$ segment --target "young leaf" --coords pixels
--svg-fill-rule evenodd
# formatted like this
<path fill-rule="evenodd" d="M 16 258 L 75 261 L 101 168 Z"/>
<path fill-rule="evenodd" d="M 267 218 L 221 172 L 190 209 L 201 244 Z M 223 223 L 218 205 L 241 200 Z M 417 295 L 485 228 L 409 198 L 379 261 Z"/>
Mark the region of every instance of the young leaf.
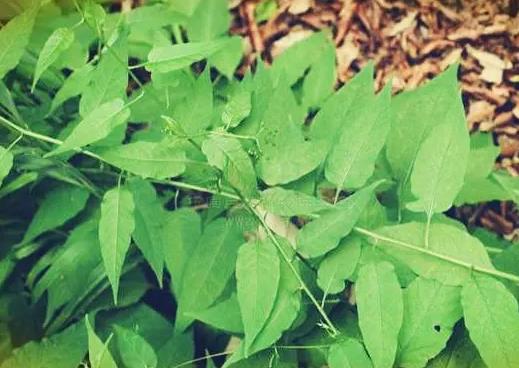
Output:
<path fill-rule="evenodd" d="M 412 193 L 417 197 L 416 201 L 407 204 L 408 209 L 418 212 L 425 212 L 430 219 L 434 213 L 444 212 L 449 209 L 452 205 L 463 184 L 469 150 L 469 138 L 467 128 L 456 121 L 456 125 L 448 123 L 435 127 L 419 149 L 411 176 L 411 185 Z"/>
<path fill-rule="evenodd" d="M 185 267 L 197 244 L 201 235 L 201 221 L 200 217 L 194 210 L 188 209 L 178 209 L 167 213 L 162 229 L 162 233 L 164 245 L 164 257 L 166 266 L 171 276 L 173 289 L 176 295 L 180 289 L 182 277 Z"/>
<path fill-rule="evenodd" d="M 135 227 L 134 212 L 135 207 L 132 195 L 128 189 L 119 186 L 106 192 L 101 203 L 101 215 L 99 225 L 99 239 L 104 266 L 113 291 L 114 303 L 117 304 L 117 300 L 119 280 L 127 251 L 130 245 L 131 237 Z"/>
<path fill-rule="evenodd" d="M 4 178 L 8 175 L 12 167 L 13 163 L 13 156 L 11 152 L 7 149 L 3 147 L 0 146 L 0 187 L 2 184 L 2 182 Z"/>
<path fill-rule="evenodd" d="M 409 223 L 380 228 L 369 235 L 383 251 L 396 258 L 408 266 L 418 275 L 436 280 L 447 285 L 456 286 L 463 285 L 473 272 L 473 267 L 491 272 L 494 268 L 482 243 L 476 238 L 459 228 L 448 224 L 432 223 L 430 229 L 429 247 L 426 249 L 423 243 L 423 235 L 426 225 L 422 223 L 411 222 Z"/>
<path fill-rule="evenodd" d="M 138 334 L 132 330 L 124 328 L 119 326 L 115 326 L 115 339 L 117 348 L 122 361 L 125 367 L 130 368 L 157 368 L 157 357 L 154 350 L 146 340 Z"/>
<path fill-rule="evenodd" d="M 335 248 L 341 239 L 347 236 L 351 231 L 360 217 L 361 213 L 367 205 L 373 196 L 373 192 L 378 183 L 376 183 L 360 190 L 344 200 L 337 203 L 335 207 L 330 209 L 323 213 L 320 217 L 304 226 L 297 236 L 297 250 L 306 257 L 312 258 L 320 256 Z"/>
<path fill-rule="evenodd" d="M 280 262 L 275 246 L 269 241 L 254 241 L 244 245 L 239 249 L 236 265 L 236 271 L 238 298 L 244 327 L 245 339 L 245 357 L 251 353 L 251 346 L 264 327 L 273 309 L 278 291 L 280 276 Z"/>
<path fill-rule="evenodd" d="M 94 110 L 83 119 L 71 132 L 59 147 L 50 152 L 45 155 L 47 157 L 54 156 L 68 151 L 77 149 L 96 142 L 106 137 L 116 128 L 124 124 L 130 116 L 130 112 L 121 99 L 117 99 L 103 104 Z"/>
<path fill-rule="evenodd" d="M 2 368 L 39 367 L 68 368 L 79 366 L 87 351 L 87 333 L 83 322 L 79 322 L 62 331 L 38 342 L 34 341 L 29 342 L 15 350 L 11 356 L 0 366 Z"/>
<path fill-rule="evenodd" d="M 162 233 L 162 227 L 164 219 L 164 210 L 157 197 L 154 187 L 148 182 L 142 179 L 136 178 L 129 181 L 129 187 L 135 203 L 135 229 L 133 233 L 133 238 L 137 246 L 141 251 L 143 255 L 150 265 L 154 272 L 160 285 L 162 285 L 162 281 L 164 262 L 164 247 Z"/>
<path fill-rule="evenodd" d="M 192 41 L 210 41 L 222 35 L 227 32 L 231 21 L 229 10 L 229 5 L 227 0 L 212 0 L 210 1 L 201 1 L 196 8 L 186 27 L 189 39 Z"/>
<path fill-rule="evenodd" d="M 364 185 L 369 177 L 373 174 L 378 155 L 384 145 L 386 137 L 390 127 L 388 116 L 391 87 L 389 83 L 381 94 L 369 102 L 370 108 L 359 106 L 346 116 L 346 123 L 341 136 L 330 152 L 326 162 L 325 173 L 326 178 L 340 189 L 347 188 L 355 189 Z"/>
<path fill-rule="evenodd" d="M 447 341 L 451 335 L 454 325 L 462 316 L 462 311 L 460 301 L 460 288 L 443 285 L 437 281 L 420 278 L 415 279 L 404 291 L 404 318 L 399 337 L 399 348 L 397 356 L 397 365 L 403 367 L 424 367 L 429 359 L 437 355 L 445 346 Z"/>
<path fill-rule="evenodd" d="M 36 66 L 32 85 L 31 89 L 33 90 L 44 71 L 48 69 L 60 56 L 63 52 L 69 48 L 74 41 L 74 31 L 69 28 L 61 27 L 63 28 L 58 28 L 49 36 L 40 53 Z"/>
<path fill-rule="evenodd" d="M 177 316 L 176 328 L 183 330 L 192 322 L 191 318 L 186 318 L 185 313 L 205 310 L 214 303 L 224 290 L 234 271 L 238 249 L 243 241 L 240 229 L 231 221 L 219 219 L 212 222 L 207 226 L 190 258 L 186 264 L 178 297 L 179 309 Z"/>
<path fill-rule="evenodd" d="M 244 331 L 243 324 L 241 318 L 240 307 L 235 292 L 229 298 L 205 310 L 191 313 L 186 313 L 188 316 L 221 330 L 231 332 L 229 333 L 242 334 Z"/>
<path fill-rule="evenodd" d="M 372 368 L 373 366 L 362 344 L 358 341 L 349 337 L 348 339 L 334 344 L 330 347 L 327 360 L 329 368 Z"/>
<path fill-rule="evenodd" d="M 0 52 L 0 79 L 2 79 L 9 71 L 17 66 L 23 54 L 31 36 L 36 16 L 40 6 L 40 1 L 31 1 L 29 8 L 9 21 L 0 31 L 0 45 L 2 45 Z"/>
<path fill-rule="evenodd" d="M 326 294 L 335 294 L 341 292 L 345 286 L 345 280 L 351 276 L 355 270 L 359 260 L 361 252 L 361 246 L 360 239 L 356 237 L 344 239 L 338 247 L 326 255 L 319 265 L 317 276 L 317 284 Z"/>
<path fill-rule="evenodd" d="M 89 63 L 78 69 L 73 72 L 64 82 L 53 98 L 51 106 L 49 110 L 49 115 L 53 112 L 67 100 L 73 97 L 80 95 L 85 89 L 90 82 L 93 76 L 94 67 Z"/>
<path fill-rule="evenodd" d="M 102 159 L 110 164 L 144 178 L 148 178 L 163 179 L 177 176 L 183 173 L 186 168 L 186 157 L 184 152 L 179 146 L 168 140 L 164 140 L 159 142 L 147 142 L 143 141 L 105 148 L 100 148 L 95 151 Z"/>
<path fill-rule="evenodd" d="M 271 213 L 281 216 L 291 217 L 298 215 L 308 215 L 320 212 L 334 207 L 326 202 L 314 197 L 298 191 L 286 189 L 279 187 L 273 187 L 261 192 L 261 204 L 264 209 Z"/>
<path fill-rule="evenodd" d="M 95 111 L 109 101 L 126 99 L 126 90 L 128 83 L 128 74 L 127 70 L 128 50 L 126 33 L 122 30 L 118 36 L 117 40 L 111 45 L 107 46 L 93 72 L 89 84 L 84 90 L 81 97 L 79 109 L 81 116 L 85 119 Z"/>
<path fill-rule="evenodd" d="M 36 212 L 27 230 L 21 243 L 26 244 L 45 232 L 60 226 L 70 219 L 76 216 L 85 206 L 89 195 L 87 191 L 82 188 L 71 186 L 62 186 L 54 189 L 47 194 Z"/>
<path fill-rule="evenodd" d="M 96 334 L 90 323 L 88 315 L 85 315 L 85 323 L 88 335 L 88 343 L 89 361 L 92 368 L 118 368 L 109 350 L 108 345 L 111 339 L 110 336 L 104 344 L 102 341 Z"/>
<path fill-rule="evenodd" d="M 231 95 L 222 112 L 222 121 L 226 128 L 233 128 L 237 126 L 250 114 L 251 110 L 251 92 L 242 87 L 237 89 L 237 91 Z"/>
<path fill-rule="evenodd" d="M 237 139 L 218 136 L 211 136 L 202 143 L 202 150 L 206 156 L 210 164 L 223 171 L 224 177 L 229 183 L 234 188 L 246 198 L 252 198 L 257 197 L 257 188 L 256 175 L 250 158 Z"/>
<path fill-rule="evenodd" d="M 475 344 L 485 363 L 490 367 L 497 367 L 510 368 L 519 366 L 519 320 L 518 303 L 502 283 L 486 276 L 475 276 L 462 289 L 462 302 L 465 324 L 470 334 L 470 338 Z"/>
<path fill-rule="evenodd" d="M 403 314 L 403 307 L 402 292 L 392 265 L 386 262 L 367 264 L 360 269 L 356 285 L 356 294 L 359 319 L 359 326 L 368 352 L 375 368 L 392 368 L 396 355 L 398 340 L 398 335 L 402 324 Z"/>

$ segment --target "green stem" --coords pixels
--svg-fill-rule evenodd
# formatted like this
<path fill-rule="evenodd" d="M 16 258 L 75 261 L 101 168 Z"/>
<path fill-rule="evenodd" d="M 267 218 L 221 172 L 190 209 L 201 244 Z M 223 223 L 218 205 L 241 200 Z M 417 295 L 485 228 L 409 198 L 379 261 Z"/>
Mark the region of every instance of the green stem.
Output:
<path fill-rule="evenodd" d="M 378 241 L 386 242 L 386 245 L 392 245 L 405 248 L 440 259 L 447 262 L 484 274 L 508 280 L 513 282 L 519 284 L 519 276 L 500 271 L 479 266 L 460 260 L 451 257 L 443 254 L 437 253 L 428 249 L 412 244 L 396 239 L 384 236 L 360 227 L 355 227 L 354 230 L 361 234 L 372 238 Z"/>

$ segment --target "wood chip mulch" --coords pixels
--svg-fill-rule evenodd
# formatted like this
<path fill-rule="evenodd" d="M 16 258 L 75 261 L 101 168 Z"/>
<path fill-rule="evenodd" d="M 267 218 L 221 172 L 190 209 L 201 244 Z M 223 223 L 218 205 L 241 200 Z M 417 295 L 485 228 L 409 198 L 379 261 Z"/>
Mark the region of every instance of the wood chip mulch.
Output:
<path fill-rule="evenodd" d="M 369 0 L 277 0 L 277 9 L 267 22 L 256 23 L 255 16 L 259 0 L 230 0 L 234 18 L 232 32 L 243 36 L 249 51 L 243 68 L 247 68 L 260 53 L 268 61 L 294 43 L 321 29 L 331 29 L 336 47 L 339 84 L 346 82 L 371 59 L 376 64 L 376 88 L 379 89 L 392 78 L 394 92 L 415 88 L 446 69 L 451 63 L 460 62 L 460 78 L 469 129 L 492 133 L 496 143 L 500 145 L 501 154 L 496 165 L 507 170 L 513 175 L 519 175 L 519 21 L 517 0 L 495 1 L 480 0 L 458 1 L 417 0 L 413 1 Z M 519 218 L 516 206 L 509 203 L 491 203 L 457 209 L 457 216 L 472 224 L 483 226 L 510 239 L 519 237 Z"/>

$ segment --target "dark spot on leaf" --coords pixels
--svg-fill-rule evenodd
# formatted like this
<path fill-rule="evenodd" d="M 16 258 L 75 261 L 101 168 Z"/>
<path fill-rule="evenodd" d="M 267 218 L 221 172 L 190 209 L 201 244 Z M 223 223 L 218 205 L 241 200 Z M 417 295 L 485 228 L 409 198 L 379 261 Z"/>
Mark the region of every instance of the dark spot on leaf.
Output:
<path fill-rule="evenodd" d="M 441 330 L 441 326 L 439 325 L 434 325 L 434 329 L 436 332 L 440 332 Z"/>

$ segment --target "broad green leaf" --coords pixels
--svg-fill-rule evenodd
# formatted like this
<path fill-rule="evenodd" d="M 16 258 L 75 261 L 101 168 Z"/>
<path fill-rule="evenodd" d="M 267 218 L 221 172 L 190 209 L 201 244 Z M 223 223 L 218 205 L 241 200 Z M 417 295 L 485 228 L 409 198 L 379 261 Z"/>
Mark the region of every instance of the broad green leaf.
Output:
<path fill-rule="evenodd" d="M 500 184 L 500 185 L 508 195 L 511 200 L 513 200 L 516 204 L 519 203 L 519 178 L 511 175 L 504 171 L 499 171 L 492 174 L 492 178 Z"/>
<path fill-rule="evenodd" d="M 242 59 L 244 53 L 244 49 L 243 42 L 242 38 L 238 36 L 234 36 L 229 38 L 227 44 L 224 48 L 208 57 L 208 63 L 215 68 L 228 79 L 232 80 L 237 67 L 239 66 Z"/>
<path fill-rule="evenodd" d="M 475 344 L 485 363 L 490 367 L 497 367 L 510 368 L 519 366 L 519 314 L 517 301 L 503 284 L 490 277 L 474 275 L 472 279 L 463 286 L 461 299 L 466 326 L 470 334 L 470 338 Z"/>
<path fill-rule="evenodd" d="M 100 37 L 102 36 L 103 30 L 107 15 L 103 7 L 94 0 L 85 0 L 82 5 L 83 15 L 86 23 L 95 31 L 96 35 Z"/>
<path fill-rule="evenodd" d="M 257 197 L 257 189 L 256 174 L 250 158 L 237 139 L 214 135 L 204 141 L 202 145 L 202 150 L 206 156 L 210 164 L 223 171 L 224 177 L 234 189 L 235 189 L 246 198 L 250 198 Z"/>
<path fill-rule="evenodd" d="M 445 346 L 452 333 L 454 325 L 462 316 L 462 311 L 460 301 L 460 288 L 444 285 L 439 282 L 422 278 L 416 278 L 404 291 L 404 315 L 403 322 L 399 337 L 399 347 L 397 357 L 397 365 L 403 367 L 424 367 L 428 361 L 439 353 Z"/>
<path fill-rule="evenodd" d="M 488 368 L 483 362 L 476 348 L 470 340 L 467 333 L 464 332 L 462 336 L 453 335 L 453 336 L 448 345 L 441 353 L 427 364 L 427 368 Z"/>
<path fill-rule="evenodd" d="M 0 52 L 0 80 L 12 69 L 15 68 L 20 61 L 31 36 L 34 24 L 40 5 L 40 1 L 32 1 L 30 7 L 21 14 L 18 15 L 12 19 L 0 29 L 0 45 L 2 45 Z"/>
<path fill-rule="evenodd" d="M 0 146 L 0 187 L 2 184 L 2 182 L 4 178 L 8 175 L 13 165 L 13 156 L 11 152 L 7 149 L 3 147 Z"/>
<path fill-rule="evenodd" d="M 173 289 L 176 295 L 180 288 L 181 282 L 185 267 L 198 242 L 201 235 L 201 221 L 200 217 L 194 210 L 188 209 L 178 209 L 167 213 L 162 229 L 163 242 L 164 246 L 164 257 L 166 266 L 171 276 Z"/>
<path fill-rule="evenodd" d="M 374 93 L 374 84 L 373 80 L 374 68 L 372 63 L 370 63 L 352 79 L 325 101 L 323 105 L 315 117 L 310 127 L 309 134 L 310 137 L 326 147 L 326 153 L 330 150 L 335 143 L 342 135 L 347 117 L 353 111 L 358 108 L 365 106 L 367 101 L 372 101 Z M 336 132 L 333 135 L 329 132 Z"/>
<path fill-rule="evenodd" d="M 55 30 L 48 38 L 41 51 L 36 66 L 32 86 L 33 91 L 43 72 L 49 68 L 61 55 L 66 50 L 73 44 L 75 35 L 72 29 L 63 27 Z"/>
<path fill-rule="evenodd" d="M 373 231 L 369 236 L 377 245 L 381 249 L 406 264 L 418 275 L 436 280 L 447 285 L 456 286 L 464 284 L 471 275 L 473 266 L 483 270 L 493 270 L 494 268 L 490 261 L 484 245 L 476 238 L 459 228 L 448 224 L 438 223 L 432 223 L 430 229 L 429 248 L 424 247 L 424 241 L 425 223 L 411 222 L 404 224 L 384 227 Z"/>
<path fill-rule="evenodd" d="M 373 366 L 362 344 L 358 341 L 354 339 L 349 338 L 345 340 L 334 344 L 330 347 L 327 360 L 329 368 L 372 368 Z"/>
<path fill-rule="evenodd" d="M 464 204 L 478 204 L 482 202 L 488 202 L 497 200 L 502 201 L 510 200 L 514 198 L 513 194 L 506 190 L 497 178 L 497 172 L 492 174 L 488 178 L 478 179 L 473 179 L 469 181 L 466 181 L 456 198 L 454 203 L 456 206 L 460 206 Z"/>
<path fill-rule="evenodd" d="M 94 151 L 103 159 L 110 164 L 144 178 L 148 178 L 163 179 L 180 175 L 186 170 L 186 157 L 184 151 L 177 145 L 167 139 L 159 142 L 149 142 L 141 141 L 108 148 L 101 148 Z"/>
<path fill-rule="evenodd" d="M 114 43 L 106 48 L 102 54 L 99 62 L 92 73 L 91 78 L 89 83 L 82 93 L 79 109 L 80 115 L 84 118 L 90 117 L 95 110 L 102 108 L 106 102 L 116 100 L 126 100 L 126 91 L 128 83 L 128 75 L 127 66 L 128 55 L 126 33 L 122 31 Z"/>
<path fill-rule="evenodd" d="M 250 114 L 252 106 L 251 105 L 251 92 L 244 88 L 238 88 L 229 98 L 223 109 L 221 117 L 224 124 L 226 128 L 233 128 L 237 126 Z"/>
<path fill-rule="evenodd" d="M 227 0 L 207 0 L 199 2 L 186 27 L 188 36 L 191 41 L 210 41 L 226 33 L 230 25 L 231 19 L 230 13 L 228 8 L 229 4 Z"/>
<path fill-rule="evenodd" d="M 61 226 L 70 219 L 74 217 L 85 207 L 89 194 L 85 189 L 71 186 L 63 186 L 54 189 L 47 193 L 35 214 L 27 230 L 21 243 L 25 244 L 29 242 L 45 232 Z"/>
<path fill-rule="evenodd" d="M 366 347 L 375 368 L 392 368 L 396 356 L 398 341 L 398 335 L 403 321 L 403 305 L 402 292 L 392 265 L 386 262 L 366 264 L 360 270 L 355 289 L 359 319 L 359 324 Z"/>
<path fill-rule="evenodd" d="M 463 185 L 469 150 L 469 138 L 467 129 L 463 120 L 463 125 L 456 121 L 456 125 L 446 123 L 435 127 L 424 141 L 417 154 L 411 178 L 411 191 L 418 199 L 407 204 L 408 209 L 418 212 L 425 212 L 430 219 L 434 213 L 442 213 L 450 208 Z M 452 115 L 463 114 L 463 107 L 460 112 L 452 112 Z"/>
<path fill-rule="evenodd" d="M 346 237 L 350 233 L 364 210 L 374 194 L 374 190 L 378 183 L 376 183 L 360 190 L 344 200 L 339 202 L 332 208 L 323 213 L 320 217 L 305 225 L 298 234 L 297 239 L 297 249 L 303 256 L 312 258 L 320 256 L 336 248 L 342 238 Z"/>
<path fill-rule="evenodd" d="M 70 368 L 79 366 L 83 359 L 87 351 L 88 344 L 87 339 L 87 334 L 84 323 L 81 321 L 67 328 L 61 332 L 53 335 L 38 342 L 34 341 L 29 342 L 13 351 L 13 353 L 0 367 L 3 368 L 50 368 Z"/>
<path fill-rule="evenodd" d="M 111 337 L 109 337 L 105 343 L 97 336 L 90 322 L 87 314 L 85 317 L 85 323 L 88 335 L 88 343 L 89 361 L 92 368 L 118 368 L 109 350 L 108 345 L 110 343 Z"/>
<path fill-rule="evenodd" d="M 458 66 L 454 65 L 421 88 L 411 91 L 403 92 L 395 97 L 392 101 L 391 113 L 392 117 L 391 129 L 387 139 L 386 156 L 394 175 L 399 181 L 400 203 L 404 202 L 409 194 L 411 173 L 417 159 L 417 155 L 424 141 L 429 135 L 433 128 L 445 124 L 449 126 L 465 126 L 463 107 L 458 90 L 457 73 Z M 427 157 L 427 161 L 438 158 L 440 151 L 437 147 L 432 157 Z M 448 141 L 450 133 L 442 141 L 442 147 Z M 453 143 L 465 145 L 465 142 Z M 428 165 L 422 161 L 421 165 Z"/>
<path fill-rule="evenodd" d="M 497 157 L 499 156 L 500 150 L 498 146 L 494 145 L 492 136 L 491 134 L 475 133 L 470 136 L 470 150 L 468 160 L 468 164 L 465 176 L 465 182 L 469 182 L 473 180 L 487 178 L 493 170 Z"/>
<path fill-rule="evenodd" d="M 301 129 L 304 117 L 304 113 L 297 104 L 294 96 L 285 79 L 282 79 L 274 90 L 263 116 L 263 124 L 258 134 L 259 145 L 261 150 L 259 160 L 256 167 L 259 175 L 264 182 L 271 186 L 279 184 L 284 184 L 299 178 L 315 169 L 321 162 L 325 155 L 324 147 L 313 142 L 305 140 Z"/>
<path fill-rule="evenodd" d="M 70 150 L 74 150 L 99 141 L 106 137 L 116 128 L 125 124 L 130 115 L 130 110 L 124 104 L 122 99 L 117 99 L 105 103 L 98 107 L 87 115 L 70 133 L 60 146 L 52 151 L 45 155 L 46 157 L 53 156 L 66 152 Z"/>
<path fill-rule="evenodd" d="M 119 326 L 115 326 L 115 340 L 118 351 L 124 366 L 128 368 L 153 368 L 157 367 L 157 357 L 154 350 L 146 340 L 134 331 Z"/>
<path fill-rule="evenodd" d="M 321 289 L 327 294 L 335 294 L 341 292 L 345 287 L 345 280 L 349 278 L 354 272 L 359 260 L 361 252 L 361 246 L 360 239 L 356 237 L 344 239 L 337 248 L 328 253 L 319 265 L 317 276 L 317 283 Z"/>
<path fill-rule="evenodd" d="M 239 250 L 236 265 L 236 272 L 238 299 L 240 306 L 245 336 L 245 358 L 251 353 L 251 348 L 255 340 L 265 326 L 274 307 L 279 288 L 280 278 L 280 261 L 274 244 L 270 241 L 255 241 L 244 244 Z"/>
<path fill-rule="evenodd" d="M 93 76 L 94 67 L 90 64 L 85 64 L 84 66 L 76 70 L 67 78 L 65 80 L 63 84 L 57 92 L 52 101 L 52 103 L 48 114 L 50 114 L 54 111 L 60 106 L 67 100 L 73 97 L 80 95 L 84 90 L 90 82 Z"/>
<path fill-rule="evenodd" d="M 221 50 L 229 44 L 229 38 L 221 38 L 215 40 L 204 42 L 193 42 L 182 44 L 178 44 L 167 46 L 155 46 L 148 55 L 148 61 L 146 64 L 146 69 L 153 73 L 165 73 L 184 68 L 213 54 Z"/>
<path fill-rule="evenodd" d="M 334 207 L 333 206 L 322 200 L 298 191 L 286 189 L 279 187 L 273 187 L 261 192 L 261 204 L 264 209 L 271 213 L 282 216 L 290 217 L 298 215 L 308 215 L 320 212 Z"/>
<path fill-rule="evenodd" d="M 336 80 L 336 56 L 335 48 L 332 42 L 328 41 L 327 46 L 323 51 L 319 59 L 314 62 L 311 67 L 309 72 L 305 77 L 302 89 L 302 104 L 312 109 L 318 107 L 333 91 Z"/>
<path fill-rule="evenodd" d="M 135 179 L 129 181 L 129 187 L 134 199 L 135 207 L 134 213 L 135 219 L 135 228 L 133 232 L 133 238 L 137 246 L 141 251 L 145 259 L 147 260 L 154 272 L 160 285 L 162 285 L 162 281 L 164 262 L 164 240 L 162 236 L 162 228 L 164 220 L 164 210 L 158 199 L 153 185 L 142 179 Z"/>
<path fill-rule="evenodd" d="M 183 333 L 174 332 L 173 334 L 163 345 L 157 352 L 158 363 L 157 368 L 168 368 L 173 367 L 176 365 L 182 364 L 193 359 L 194 355 L 193 330 L 191 329 Z M 192 364 L 185 367 L 193 368 Z"/>
<path fill-rule="evenodd" d="M 243 333 L 244 330 L 240 312 L 240 307 L 235 292 L 229 298 L 205 310 L 186 314 L 191 317 L 215 328 L 232 333 L 239 334 Z"/>
<path fill-rule="evenodd" d="M 347 188 L 354 189 L 363 186 L 373 173 L 378 155 L 384 145 L 390 126 L 390 122 L 388 117 L 391 86 L 388 84 L 378 97 L 374 98 L 365 105 L 357 107 L 346 116 L 346 121 L 341 136 L 331 150 L 327 158 L 325 169 L 325 175 L 328 181 L 336 185 L 338 189 Z M 369 104 L 369 108 L 365 107 Z"/>
<path fill-rule="evenodd" d="M 126 188 L 118 186 L 106 192 L 101 203 L 101 215 L 99 225 L 99 239 L 104 266 L 113 291 L 114 303 L 117 304 L 117 299 L 119 284 L 119 280 L 124 262 L 131 240 L 131 235 L 135 229 L 134 211 L 135 207 L 131 191 Z"/>
<path fill-rule="evenodd" d="M 176 328 L 183 330 L 192 322 L 191 318 L 187 318 L 185 313 L 205 310 L 212 305 L 223 292 L 234 271 L 238 249 L 243 242 L 243 238 L 240 229 L 234 222 L 220 219 L 210 223 L 205 229 L 185 267 L 181 286 L 178 297 L 179 309 L 177 316 Z"/>

